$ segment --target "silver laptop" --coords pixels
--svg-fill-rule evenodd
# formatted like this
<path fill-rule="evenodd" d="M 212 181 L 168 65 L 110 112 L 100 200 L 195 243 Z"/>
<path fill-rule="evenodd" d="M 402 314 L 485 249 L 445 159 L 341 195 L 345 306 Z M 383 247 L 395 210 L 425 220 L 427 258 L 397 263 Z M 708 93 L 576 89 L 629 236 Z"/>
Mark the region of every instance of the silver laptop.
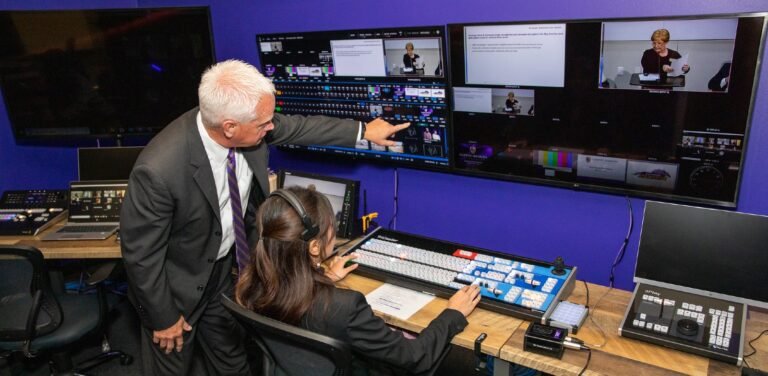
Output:
<path fill-rule="evenodd" d="M 79 181 L 70 183 L 70 198 L 67 224 L 55 232 L 44 235 L 41 240 L 104 240 L 116 232 L 119 226 L 119 216 L 127 187 L 127 180 L 117 180 L 115 181 Z"/>

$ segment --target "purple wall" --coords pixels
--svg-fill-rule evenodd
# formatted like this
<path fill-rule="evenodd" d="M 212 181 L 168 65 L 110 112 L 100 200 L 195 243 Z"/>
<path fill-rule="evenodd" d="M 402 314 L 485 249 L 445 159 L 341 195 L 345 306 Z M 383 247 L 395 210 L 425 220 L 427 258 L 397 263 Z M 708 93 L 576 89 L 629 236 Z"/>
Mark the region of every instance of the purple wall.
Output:
<path fill-rule="evenodd" d="M 625 235 L 629 220 L 624 197 L 525 184 L 513 183 L 401 168 L 396 171 L 399 176 L 399 210 L 396 229 L 546 260 L 562 255 L 568 264 L 579 266 L 581 278 L 606 285 L 610 267 Z M 327 1 L 285 0 L 277 2 L 236 0 L 214 2 L 97 0 L 87 1 L 58 0 L 25 2 L 0 0 L 0 9 L 54 9 L 59 8 L 211 5 L 217 55 L 218 59 L 239 58 L 257 64 L 254 34 L 260 33 L 399 26 L 438 25 L 458 22 L 633 17 L 768 11 L 766 0 L 732 1 L 679 1 L 547 0 L 534 2 L 486 0 L 479 6 L 467 6 L 465 2 L 426 0 L 412 3 L 406 8 L 392 6 L 391 2 L 348 0 Z M 62 187 L 76 175 L 75 150 L 70 148 L 22 147 L 14 143 L 5 111 L 0 102 L 0 190 L 29 188 Z M 392 219 L 395 169 L 384 165 L 345 161 L 274 152 L 270 164 L 273 169 L 288 168 L 358 179 L 368 194 L 368 209 L 380 213 L 379 223 L 385 225 Z M 760 166 L 760 161 L 768 159 L 768 80 L 768 69 L 762 69 L 759 79 L 738 208 L 742 212 L 768 214 L 768 195 L 764 194 L 768 179 L 768 170 Z M 617 286 L 630 290 L 644 200 L 633 199 L 635 229 L 624 260 L 617 270 Z"/>

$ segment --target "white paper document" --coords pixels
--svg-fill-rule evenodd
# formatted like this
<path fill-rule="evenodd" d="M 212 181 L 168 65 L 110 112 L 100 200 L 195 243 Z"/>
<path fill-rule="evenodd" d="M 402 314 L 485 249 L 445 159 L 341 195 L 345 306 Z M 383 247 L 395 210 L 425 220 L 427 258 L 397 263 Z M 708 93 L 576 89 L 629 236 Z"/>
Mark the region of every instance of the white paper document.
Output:
<path fill-rule="evenodd" d="M 688 60 L 689 54 L 685 54 L 679 59 L 671 59 L 671 66 L 673 70 L 667 74 L 669 77 L 673 77 L 678 76 L 684 74 L 683 70 L 683 66 L 688 64 Z"/>
<path fill-rule="evenodd" d="M 640 81 L 657 81 L 660 79 L 660 75 L 658 74 L 648 73 L 650 74 L 641 74 L 638 76 Z"/>
<path fill-rule="evenodd" d="M 365 296 L 373 310 L 395 317 L 402 320 L 407 319 L 435 298 L 435 296 L 389 284 L 384 284 Z"/>

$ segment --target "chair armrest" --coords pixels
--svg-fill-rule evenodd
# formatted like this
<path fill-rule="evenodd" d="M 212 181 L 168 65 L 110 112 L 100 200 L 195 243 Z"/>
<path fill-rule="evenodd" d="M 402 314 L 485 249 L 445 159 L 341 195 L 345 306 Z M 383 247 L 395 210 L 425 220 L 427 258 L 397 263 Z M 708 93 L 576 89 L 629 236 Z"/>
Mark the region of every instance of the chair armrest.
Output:
<path fill-rule="evenodd" d="M 93 286 L 98 284 L 102 282 L 110 276 L 116 267 L 119 261 L 109 261 L 98 265 L 87 280 L 86 283 L 89 286 Z"/>
<path fill-rule="evenodd" d="M 33 301 L 28 314 L 27 320 L 25 340 L 23 346 L 23 352 L 26 357 L 31 358 L 35 356 L 30 350 L 32 340 L 34 339 L 37 326 L 37 321 L 41 307 L 42 295 L 42 290 L 36 290 L 33 296 Z"/>

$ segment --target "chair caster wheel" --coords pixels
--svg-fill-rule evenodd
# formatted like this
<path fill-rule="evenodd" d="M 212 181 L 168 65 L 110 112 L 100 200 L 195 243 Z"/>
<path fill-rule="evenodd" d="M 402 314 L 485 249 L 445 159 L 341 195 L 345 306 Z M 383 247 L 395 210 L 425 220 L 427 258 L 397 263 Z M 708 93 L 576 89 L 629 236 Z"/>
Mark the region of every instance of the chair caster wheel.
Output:
<path fill-rule="evenodd" d="M 133 357 L 130 355 L 124 355 L 120 356 L 120 364 L 124 366 L 130 365 L 133 361 Z"/>

